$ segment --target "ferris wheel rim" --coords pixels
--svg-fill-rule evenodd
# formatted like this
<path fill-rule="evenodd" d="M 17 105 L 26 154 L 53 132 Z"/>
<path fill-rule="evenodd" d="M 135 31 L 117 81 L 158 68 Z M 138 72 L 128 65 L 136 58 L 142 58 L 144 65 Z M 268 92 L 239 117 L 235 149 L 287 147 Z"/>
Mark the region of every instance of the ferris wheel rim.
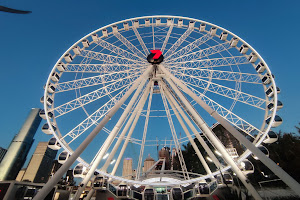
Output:
<path fill-rule="evenodd" d="M 58 63 L 62 61 L 65 54 L 71 51 L 73 47 L 77 45 L 84 39 L 85 39 L 93 34 L 98 32 L 106 28 L 129 21 L 136 20 L 151 18 L 153 19 L 156 18 L 174 18 L 197 21 L 197 22 L 204 23 L 222 30 L 227 32 L 233 36 L 238 38 L 242 43 L 248 45 L 249 49 L 251 49 L 265 65 L 266 66 L 266 70 L 271 74 L 271 72 L 267 64 L 260 55 L 254 48 L 241 38 L 233 33 L 219 26 L 205 21 L 192 18 L 178 16 L 162 15 L 155 15 L 153 16 L 149 16 L 137 17 L 123 20 L 107 25 L 96 30 L 91 32 L 85 36 L 83 37 L 75 43 L 66 51 L 65 51 L 56 63 L 50 73 L 47 80 L 46 85 L 49 85 L 50 81 L 51 75 L 55 70 Z M 65 141 L 61 141 L 61 135 L 56 135 L 55 131 L 53 130 L 52 126 L 49 126 L 49 127 L 53 134 L 52 134 L 61 144 L 63 148 L 71 154 L 73 153 L 73 151 L 68 145 L 63 142 Z M 264 130 L 264 133 L 260 138 L 255 145 L 258 146 L 262 143 L 270 129 L 271 129 L 271 124 L 266 127 L 268 128 Z M 274 111 L 271 116 L 271 121 L 273 121 L 275 117 L 277 108 L 277 94 L 278 93 L 274 92 Z M 46 113 L 48 112 L 48 108 L 46 99 L 48 94 L 47 90 L 45 90 L 44 95 L 44 108 Z M 252 152 L 245 152 L 245 156 L 244 153 L 237 162 L 240 162 L 248 157 L 251 153 Z M 271 75 L 270 80 L 271 78 L 271 83 L 274 88 L 276 88 L 276 86 L 274 78 Z M 78 161 L 84 164 L 85 165 L 89 165 L 83 160 L 79 156 Z M 51 124 L 51 119 L 46 114 L 46 119 L 48 124 Z M 56 122 L 56 118 L 54 117 L 53 119 L 55 123 Z M 106 173 L 105 176 L 109 177 L 110 175 Z M 98 171 L 101 175 L 103 173 L 99 171 Z M 114 179 L 118 179 L 116 177 L 115 175 Z"/>

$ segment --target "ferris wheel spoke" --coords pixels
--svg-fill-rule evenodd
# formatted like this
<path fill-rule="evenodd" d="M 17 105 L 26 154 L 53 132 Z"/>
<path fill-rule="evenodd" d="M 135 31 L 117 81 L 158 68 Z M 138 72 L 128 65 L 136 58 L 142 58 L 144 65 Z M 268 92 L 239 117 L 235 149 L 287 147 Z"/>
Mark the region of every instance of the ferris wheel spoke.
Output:
<path fill-rule="evenodd" d="M 233 81 L 249 83 L 256 84 L 261 84 L 261 80 L 259 76 L 256 74 L 246 73 L 227 71 L 215 70 L 207 69 L 199 68 L 201 69 L 196 68 L 182 67 L 176 67 L 176 69 L 174 68 L 169 68 L 170 72 L 174 74 L 176 74 L 176 73 L 180 76 L 197 76 L 200 78 L 206 78 L 220 80 Z"/>
<path fill-rule="evenodd" d="M 95 60 L 102 61 L 107 63 L 124 64 L 146 64 L 143 62 L 139 62 L 135 60 L 127 58 L 125 58 L 117 56 L 110 55 L 102 53 L 89 50 L 82 50 L 80 56 L 87 58 L 89 58 Z"/>
<path fill-rule="evenodd" d="M 136 77 L 127 77 L 117 82 L 115 82 L 98 89 L 94 91 L 79 97 L 52 109 L 49 110 L 52 111 L 57 111 L 56 118 L 67 113 L 77 109 L 83 106 L 115 92 L 119 90 L 128 86 L 128 84 L 132 84 L 134 79 L 138 78 Z"/>
<path fill-rule="evenodd" d="M 266 100 L 250 94 L 230 88 L 222 85 L 218 84 L 196 77 L 189 75 L 185 76 L 181 76 L 182 80 L 183 81 L 191 86 L 207 90 L 214 93 L 231 99 L 236 100 L 245 104 L 258 108 L 262 110 L 265 110 L 265 106 Z"/>
<path fill-rule="evenodd" d="M 94 42 L 98 45 L 118 55 L 124 58 L 128 58 L 133 60 L 136 59 L 140 60 L 141 61 L 145 61 L 135 54 L 133 54 L 125 50 L 110 43 L 106 41 L 99 38 L 96 38 L 98 39 Z"/>
<path fill-rule="evenodd" d="M 147 56 L 149 53 L 149 51 L 144 42 L 137 29 L 133 24 L 132 27 L 132 28 L 140 44 L 143 49 L 144 52 Z M 133 21 L 132 24 L 134 23 Z"/>
<path fill-rule="evenodd" d="M 169 38 L 172 32 L 174 25 L 174 20 L 173 22 L 174 18 L 172 21 L 172 24 L 170 26 L 165 39 L 161 49 L 161 52 L 164 53 L 165 48 L 169 40 Z"/>
<path fill-rule="evenodd" d="M 122 35 L 118 32 L 117 32 L 113 34 L 115 35 L 114 36 L 119 40 L 133 53 L 138 56 L 141 60 L 145 60 L 146 56 L 134 45 L 129 41 Z"/>
<path fill-rule="evenodd" d="M 172 55 L 178 48 L 187 38 L 193 31 L 193 29 L 192 28 L 188 28 L 181 36 L 170 48 L 165 54 L 166 55 L 164 55 L 167 61 L 168 57 Z"/>
<path fill-rule="evenodd" d="M 225 119 L 236 127 L 243 131 L 243 132 L 247 134 L 251 137 L 254 138 L 253 133 L 257 132 L 258 133 L 262 133 L 261 131 L 250 123 L 245 120 L 230 110 L 226 108 L 210 98 L 200 92 L 187 84 L 183 82 L 186 86 L 198 96 L 209 106 L 214 110 L 217 112 Z"/>
<path fill-rule="evenodd" d="M 125 140 L 125 141 L 117 159 L 114 169 L 116 168 L 117 169 L 121 159 L 129 141 L 129 140 L 134 141 L 134 143 L 138 142 L 136 138 L 131 138 L 131 135 L 139 118 L 140 114 L 141 113 L 150 91 L 152 81 L 150 81 L 144 89 L 140 98 L 137 102 L 135 107 L 131 115 L 118 138 L 118 139 L 113 148 L 101 170 L 106 171 L 109 165 L 120 145 L 123 140 Z M 129 128 L 130 126 L 130 129 L 127 135 L 128 136 L 125 136 Z"/>
<path fill-rule="evenodd" d="M 138 180 L 140 176 L 140 174 L 142 167 L 142 163 L 144 152 L 144 150 L 146 139 L 148 127 L 149 118 L 150 114 L 152 101 L 153 93 L 153 82 L 151 82 L 151 87 L 149 97 L 147 110 L 145 122 L 144 127 L 142 141 L 140 151 L 138 164 L 136 176 L 136 180 Z"/>
<path fill-rule="evenodd" d="M 80 72 L 85 73 L 103 73 L 101 74 L 108 73 L 124 71 L 129 69 L 133 69 L 142 68 L 147 66 L 150 64 L 69 64 L 66 66 L 66 70 L 63 72 L 72 72 L 76 73 Z"/>
<path fill-rule="evenodd" d="M 119 100 L 123 95 L 128 90 L 130 86 L 128 86 L 117 94 L 117 95 L 112 98 L 102 106 L 94 112 L 94 113 L 90 115 L 84 120 L 75 127 L 64 136 L 62 137 L 64 138 L 68 136 L 72 138 L 72 139 L 68 144 L 72 143 L 75 140 L 92 126 L 95 125 L 97 125 L 100 120 L 101 119 L 102 119 Z"/>
<path fill-rule="evenodd" d="M 172 59 L 172 60 L 185 55 L 189 53 L 200 46 L 208 41 L 214 37 L 209 34 L 209 33 L 206 34 L 197 39 L 175 52 L 176 51 L 171 52 L 173 53 L 167 56 L 166 54 L 166 60 L 168 60 L 168 61 Z"/>
<path fill-rule="evenodd" d="M 56 93 L 59 93 L 67 91 L 74 90 L 82 88 L 89 87 L 101 84 L 107 84 L 109 83 L 118 81 L 123 79 L 127 77 L 127 76 L 140 75 L 141 73 L 140 69 L 136 69 L 134 70 L 130 70 L 122 71 L 111 73 L 104 74 L 96 76 L 89 77 L 87 78 L 77 79 L 72 81 L 64 82 L 57 84 L 56 89 Z"/>
<path fill-rule="evenodd" d="M 216 54 L 229 49 L 232 48 L 230 44 L 230 42 L 228 42 L 221 44 L 216 44 L 218 45 L 207 47 L 209 48 L 202 49 L 198 51 L 186 54 L 188 53 L 183 54 L 183 55 L 176 57 L 171 58 L 173 59 L 168 59 L 166 62 L 166 63 L 171 62 L 178 61 L 178 62 L 190 60 L 190 61 L 202 59 L 204 57 L 205 57 Z M 187 49 L 190 51 L 192 51 L 192 49 Z M 176 53 L 177 55 L 177 52 Z"/>
<path fill-rule="evenodd" d="M 185 67 L 194 68 L 206 68 L 217 67 L 230 66 L 237 65 L 248 64 L 250 63 L 246 57 L 242 56 L 234 56 L 232 57 L 214 58 L 210 59 L 206 59 L 190 61 L 175 62 L 169 63 L 168 64 L 169 67 L 172 66 L 184 65 Z"/>
<path fill-rule="evenodd" d="M 184 179 L 190 179 L 186 166 L 182 153 L 181 146 L 178 139 L 174 125 L 172 119 L 171 115 L 167 102 L 166 97 L 164 93 L 163 88 L 161 84 L 161 82 L 159 82 L 160 91 L 164 106 L 167 116 L 170 128 L 172 135 L 176 150 L 178 154 L 179 161 L 181 166 L 181 168 L 183 172 Z"/>

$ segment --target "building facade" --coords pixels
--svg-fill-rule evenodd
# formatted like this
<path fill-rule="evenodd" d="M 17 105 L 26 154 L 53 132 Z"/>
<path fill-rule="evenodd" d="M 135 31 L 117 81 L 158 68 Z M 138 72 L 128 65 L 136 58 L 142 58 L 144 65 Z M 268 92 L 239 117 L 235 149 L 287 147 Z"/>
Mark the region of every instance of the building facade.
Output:
<path fill-rule="evenodd" d="M 17 135 L 13 139 L 0 165 L 0 181 L 7 180 L 15 180 L 20 170 L 24 164 L 26 160 L 27 155 L 31 147 L 34 140 L 34 136 L 40 124 L 41 120 L 39 113 L 40 109 L 34 107 L 30 112 L 22 127 Z"/>
<path fill-rule="evenodd" d="M 39 142 L 33 155 L 32 156 L 27 168 L 23 176 L 22 181 L 29 181 L 35 183 L 45 183 L 48 181 L 52 168 L 54 159 L 55 159 L 57 152 L 57 150 L 50 149 L 48 146 L 48 142 Z"/>
<path fill-rule="evenodd" d="M 133 172 L 132 165 L 132 158 L 125 158 L 123 162 L 123 165 L 122 176 L 127 179 L 132 179 Z"/>

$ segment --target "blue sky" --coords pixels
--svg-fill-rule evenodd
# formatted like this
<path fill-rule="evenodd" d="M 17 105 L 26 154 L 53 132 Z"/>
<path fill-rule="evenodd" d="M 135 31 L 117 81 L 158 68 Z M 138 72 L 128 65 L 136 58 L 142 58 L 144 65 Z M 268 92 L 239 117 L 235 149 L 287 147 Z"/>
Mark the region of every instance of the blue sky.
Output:
<path fill-rule="evenodd" d="M 299 22 L 300 16 L 299 9 L 300 5 L 299 1 L 224 1 L 161 1 L 157 3 L 150 1 L 72 1 L 68 0 L 62 1 L 39 1 L 31 0 L 25 1 L 6 0 L 0 1 L 0 5 L 20 9 L 33 11 L 28 15 L 19 15 L 0 12 L 0 25 L 1 29 L 0 36 L 1 45 L 0 52 L 1 73 L 0 86 L 1 94 L 0 109 L 2 113 L 0 123 L 2 140 L 0 146 L 7 148 L 13 136 L 17 133 L 31 108 L 36 107 L 42 108 L 39 100 L 43 93 L 43 87 L 53 66 L 61 55 L 74 43 L 79 39 L 94 30 L 111 23 L 128 18 L 149 15 L 173 15 L 190 17 L 213 23 L 231 31 L 242 38 L 258 51 L 268 64 L 275 77 L 276 84 L 280 87 L 281 91 L 279 98 L 284 104 L 284 108 L 278 112 L 285 122 L 278 129 L 288 132 L 296 131 L 294 127 L 300 120 L 299 107 L 298 103 L 299 99 L 299 55 L 300 27 Z M 35 142 L 31 152 L 35 149 L 38 141 L 48 141 L 49 137 L 42 133 L 39 129 L 35 138 Z"/>

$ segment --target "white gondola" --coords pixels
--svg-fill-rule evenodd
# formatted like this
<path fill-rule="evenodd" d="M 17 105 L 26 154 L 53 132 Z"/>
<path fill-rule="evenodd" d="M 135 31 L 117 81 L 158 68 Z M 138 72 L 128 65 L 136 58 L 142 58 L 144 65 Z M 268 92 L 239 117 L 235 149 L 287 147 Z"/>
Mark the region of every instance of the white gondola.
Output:
<path fill-rule="evenodd" d="M 265 140 L 263 142 L 267 144 L 273 143 L 277 141 L 278 139 L 278 135 L 273 131 L 269 131 L 267 135 Z"/>
<path fill-rule="evenodd" d="M 42 119 L 46 119 L 46 116 L 45 111 L 43 108 L 41 111 L 40 109 L 39 115 Z M 48 112 L 48 117 L 52 118 L 53 116 L 53 112 Z"/>
<path fill-rule="evenodd" d="M 264 153 L 268 158 L 269 156 L 269 152 L 267 148 L 261 145 L 257 147 L 260 151 Z M 252 156 L 255 160 L 259 160 L 259 159 L 256 155 L 252 154 Z"/>
<path fill-rule="evenodd" d="M 156 20 L 156 26 L 159 26 L 161 24 L 161 20 L 162 19 L 158 18 Z"/>
<path fill-rule="evenodd" d="M 271 83 L 271 75 L 268 73 L 267 73 L 262 77 L 261 81 L 262 79 L 263 84 L 265 84 L 266 85 Z M 276 76 L 272 75 L 273 78 L 276 78 L 274 77 Z"/>
<path fill-rule="evenodd" d="M 245 54 L 246 54 L 249 49 L 250 48 L 246 45 L 244 44 L 240 47 L 240 51 L 239 49 L 240 53 Z"/>
<path fill-rule="evenodd" d="M 256 68 L 255 68 L 258 73 L 263 73 L 264 72 L 266 68 L 264 64 L 265 63 L 259 62 L 261 63 L 257 64 Z"/>
<path fill-rule="evenodd" d="M 45 123 L 42 127 L 42 131 L 46 134 L 51 135 L 52 133 L 51 129 L 50 128 L 48 123 Z M 56 131 L 56 127 L 53 123 L 52 125 L 53 131 Z"/>
<path fill-rule="evenodd" d="M 94 178 L 93 185 L 94 189 L 101 189 L 103 190 L 107 188 L 107 179 L 102 176 L 98 175 Z"/>
<path fill-rule="evenodd" d="M 57 64 L 56 69 L 60 72 L 64 72 L 66 69 L 66 67 L 64 63 L 62 62 L 61 62 Z"/>
<path fill-rule="evenodd" d="M 60 78 L 60 74 L 56 72 L 53 72 L 51 76 L 51 80 L 54 82 L 58 82 Z"/>
<path fill-rule="evenodd" d="M 194 28 L 195 22 L 194 21 L 190 21 L 189 24 L 189 28 Z"/>
<path fill-rule="evenodd" d="M 217 180 L 213 179 L 212 181 L 208 183 L 208 182 L 205 181 L 197 183 L 195 186 L 195 193 L 196 197 L 208 197 L 216 190 L 218 186 L 217 184 Z"/>
<path fill-rule="evenodd" d="M 230 41 L 230 46 L 232 47 L 236 47 L 239 40 L 238 39 L 238 38 L 233 37 Z"/>
<path fill-rule="evenodd" d="M 267 106 L 267 108 L 271 111 L 273 111 L 274 107 L 274 102 L 270 102 Z M 277 111 L 281 109 L 283 107 L 283 103 L 281 101 L 277 101 Z"/>
<path fill-rule="evenodd" d="M 249 56 L 248 60 L 250 61 L 248 62 L 255 63 L 258 57 L 257 56 L 253 51 Z"/>
<path fill-rule="evenodd" d="M 60 143 L 59 143 L 55 137 L 53 137 L 49 140 L 48 145 L 48 147 L 54 150 L 59 150 L 61 147 Z"/>
<path fill-rule="evenodd" d="M 215 27 L 211 27 L 210 32 L 211 37 L 212 36 L 216 35 L 217 28 Z"/>
<path fill-rule="evenodd" d="M 246 159 L 240 163 L 240 167 L 242 171 L 245 175 L 249 174 L 254 173 L 254 165 L 247 159 Z"/>
<path fill-rule="evenodd" d="M 85 40 L 82 40 L 82 43 L 83 47 L 87 48 L 88 46 L 89 48 L 90 44 L 88 40 L 87 39 L 83 39 Z"/>
<path fill-rule="evenodd" d="M 43 95 L 40 99 L 40 101 L 43 105 L 44 103 L 44 97 Z"/>
<path fill-rule="evenodd" d="M 273 86 L 270 86 L 266 91 L 266 95 L 271 98 L 274 96 L 274 91 Z M 280 90 L 277 86 L 276 89 L 277 94 L 281 93 L 280 92 Z"/>
<path fill-rule="evenodd" d="M 168 18 L 167 21 L 167 26 L 171 26 L 172 24 L 173 23 L 171 18 Z"/>
<path fill-rule="evenodd" d="M 53 99 L 50 97 L 48 97 L 47 100 L 47 105 L 50 106 L 53 104 Z M 44 97 L 45 96 L 41 97 L 40 101 L 43 105 L 44 103 Z"/>
<path fill-rule="evenodd" d="M 102 32 L 103 37 L 108 37 L 108 33 L 107 29 L 103 29 Z"/>
<path fill-rule="evenodd" d="M 96 42 L 98 41 L 98 34 L 95 33 L 91 35 L 93 41 Z"/>
<path fill-rule="evenodd" d="M 58 162 L 61 164 L 64 164 L 66 162 L 70 155 L 67 151 L 64 151 L 60 153 L 58 158 Z"/>
<path fill-rule="evenodd" d="M 150 26 L 150 20 L 149 19 L 145 19 L 145 26 L 148 27 Z"/>
<path fill-rule="evenodd" d="M 154 189 L 148 186 L 147 186 L 142 193 L 143 199 L 144 200 L 156 200 L 156 193 Z"/>
<path fill-rule="evenodd" d="M 84 178 L 87 173 L 88 172 L 86 167 L 81 163 L 77 164 L 73 170 L 73 176 L 76 178 Z"/>
<path fill-rule="evenodd" d="M 74 53 L 74 54 L 79 55 L 81 54 L 81 50 L 79 46 L 76 46 L 72 48 L 72 49 Z"/>
<path fill-rule="evenodd" d="M 274 121 L 271 123 L 271 117 L 270 115 L 266 120 L 266 122 L 269 126 L 270 122 L 271 124 L 271 127 L 277 127 L 282 124 L 283 121 L 281 117 L 277 115 L 275 115 Z"/>
<path fill-rule="evenodd" d="M 64 58 L 67 63 L 68 63 L 72 62 L 73 58 L 71 54 L 70 53 L 66 53 L 68 54 L 65 54 Z"/>
<path fill-rule="evenodd" d="M 172 198 L 170 199 L 175 200 L 182 200 L 184 199 L 183 192 L 181 187 L 173 187 L 172 189 L 171 187 L 171 193 L 170 191 Z"/>
<path fill-rule="evenodd" d="M 183 25 L 183 21 L 184 20 L 180 19 L 178 21 L 178 27 L 182 27 Z"/>
<path fill-rule="evenodd" d="M 114 25 L 113 24 L 112 29 L 114 34 L 117 33 L 118 33 L 118 26 Z"/>
<path fill-rule="evenodd" d="M 206 27 L 206 24 L 202 23 L 201 23 L 199 28 L 200 32 L 204 32 Z"/>
<path fill-rule="evenodd" d="M 128 31 L 129 29 L 129 24 L 126 22 L 124 22 L 123 25 L 125 30 Z"/>
<path fill-rule="evenodd" d="M 229 186 L 229 187 L 233 186 L 234 182 L 233 183 L 233 178 L 229 172 L 224 172 L 224 173 L 217 175 L 217 182 L 219 186 Z"/>
<path fill-rule="evenodd" d="M 130 187 L 126 184 L 122 182 L 122 183 L 119 184 L 117 190 L 117 196 L 120 198 L 127 198 L 125 199 L 129 198 L 130 191 Z"/>
<path fill-rule="evenodd" d="M 139 22 L 140 21 L 136 20 L 134 22 L 134 27 L 137 28 L 139 27 Z"/>
<path fill-rule="evenodd" d="M 54 93 L 56 88 L 54 84 L 50 83 L 49 83 L 47 88 L 47 92 L 50 93 Z M 45 85 L 44 88 L 45 90 Z"/>
<path fill-rule="evenodd" d="M 222 32 L 220 36 L 220 38 L 223 42 L 224 41 L 227 39 L 228 33 L 226 32 Z"/>

